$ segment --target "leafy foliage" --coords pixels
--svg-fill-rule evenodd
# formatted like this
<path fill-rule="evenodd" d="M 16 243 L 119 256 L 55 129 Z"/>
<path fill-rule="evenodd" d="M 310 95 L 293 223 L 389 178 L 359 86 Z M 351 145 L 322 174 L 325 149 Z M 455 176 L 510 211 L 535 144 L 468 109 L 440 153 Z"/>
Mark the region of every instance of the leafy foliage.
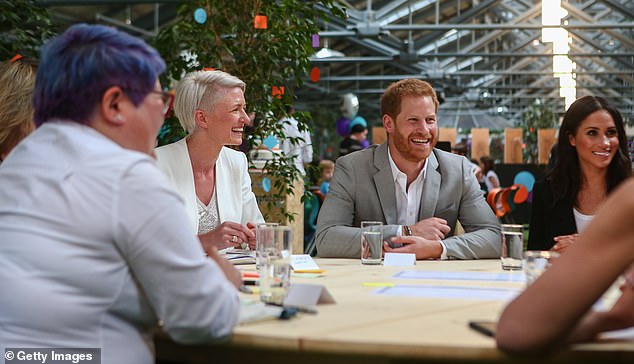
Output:
<path fill-rule="evenodd" d="M 33 58 L 39 58 L 39 47 L 54 35 L 48 9 L 40 6 L 36 5 L 34 0 L 0 0 L 0 43 L 0 61 L 4 61 L 10 59 L 18 53 Z"/>
<path fill-rule="evenodd" d="M 558 123 L 557 114 L 538 99 L 524 111 L 523 116 L 524 123 L 522 123 L 523 133 L 523 139 L 526 145 L 524 149 L 524 159 L 529 163 L 537 163 L 538 159 L 538 138 L 537 133 L 539 129 L 548 128 L 556 128 Z"/>
<path fill-rule="evenodd" d="M 204 68 L 220 69 L 241 78 L 247 85 L 245 96 L 249 111 L 255 112 L 259 121 L 248 138 L 251 147 L 273 133 L 279 140 L 285 137 L 280 118 L 287 115 L 287 111 L 294 101 L 294 90 L 301 85 L 309 70 L 310 65 L 309 58 L 315 51 L 312 47 L 311 36 L 319 31 L 317 21 L 331 14 L 343 17 L 344 12 L 331 0 L 198 0 L 185 2 L 179 6 L 177 19 L 162 29 L 155 41 L 155 46 L 168 64 L 168 70 L 164 76 L 163 84 L 170 84 L 188 72 Z M 282 157 L 267 164 L 267 173 L 273 177 L 276 189 L 281 194 L 293 194 L 292 182 L 300 177 L 298 171 L 288 158 Z M 184 135 L 176 119 L 172 118 L 166 121 L 159 144 L 171 142 Z M 297 119 L 299 130 L 308 130 L 309 114 L 297 112 L 293 116 Z M 267 16 L 267 29 L 256 29 L 253 22 L 257 14 Z M 208 16 L 203 25 L 194 20 L 194 12 L 199 8 L 203 8 Z M 284 87 L 284 94 L 279 97 L 272 96 L 273 87 Z"/>

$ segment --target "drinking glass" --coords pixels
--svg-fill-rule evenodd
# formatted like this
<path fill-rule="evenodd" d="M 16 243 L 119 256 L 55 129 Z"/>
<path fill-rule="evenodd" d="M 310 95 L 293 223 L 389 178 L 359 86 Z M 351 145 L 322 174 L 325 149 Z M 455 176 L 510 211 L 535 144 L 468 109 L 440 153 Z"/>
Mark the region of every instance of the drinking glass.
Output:
<path fill-rule="evenodd" d="M 525 261 L 524 264 L 524 270 L 526 277 L 526 284 L 527 286 L 533 283 L 543 272 L 547 270 L 555 259 L 559 257 L 559 253 L 552 251 L 526 251 L 524 254 Z"/>
<path fill-rule="evenodd" d="M 262 259 L 261 258 L 262 255 L 266 255 L 266 252 L 273 247 L 275 239 L 276 227 L 280 224 L 276 223 L 260 223 L 256 225 L 256 248 L 255 252 L 256 260 L 256 268 L 260 268 Z"/>
<path fill-rule="evenodd" d="M 522 262 L 524 246 L 523 233 L 523 225 L 505 224 L 501 224 L 502 232 L 502 242 L 501 263 L 503 270 L 520 270 L 522 267 Z"/>
<path fill-rule="evenodd" d="M 383 241 L 382 222 L 378 221 L 363 221 L 361 224 L 361 260 L 362 264 L 377 265 L 381 264 L 382 260 L 382 249 Z"/>
<path fill-rule="evenodd" d="M 274 243 L 268 248 L 261 252 L 261 264 L 258 270 L 260 278 L 260 299 L 264 302 L 278 304 L 282 304 L 287 294 L 290 283 L 291 260 L 293 241 L 292 229 L 287 226 L 277 226 L 272 228 L 274 231 Z"/>

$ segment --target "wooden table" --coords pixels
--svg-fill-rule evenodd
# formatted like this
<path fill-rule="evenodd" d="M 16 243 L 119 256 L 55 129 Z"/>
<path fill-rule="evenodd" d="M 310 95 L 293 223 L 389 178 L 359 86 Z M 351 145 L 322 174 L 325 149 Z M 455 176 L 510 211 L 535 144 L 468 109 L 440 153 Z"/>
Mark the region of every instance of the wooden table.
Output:
<path fill-rule="evenodd" d="M 393 277 L 396 273 L 408 270 L 439 272 L 493 272 L 506 275 L 519 274 L 501 271 L 499 260 L 447 261 L 418 261 L 415 267 L 363 266 L 358 260 L 344 259 L 316 259 L 319 266 L 327 271 L 320 278 L 304 278 L 293 275 L 292 282 L 325 285 L 336 300 L 336 304 L 318 306 L 318 315 L 304 314 L 287 321 L 273 320 L 247 324 L 237 327 L 231 341 L 226 344 L 211 346 L 183 346 L 175 344 L 164 337 L 157 339 L 157 357 L 161 360 L 200 363 L 222 360 L 268 363 L 328 363 L 335 362 L 350 363 L 418 361 L 435 362 L 439 361 L 518 362 L 516 358 L 509 358 L 496 349 L 494 340 L 468 328 L 468 322 L 474 320 L 495 321 L 506 304 L 506 300 L 492 300 L 461 298 L 438 298 L 384 295 L 375 293 L 382 288 L 366 284 L 374 283 L 402 285 L 485 288 L 520 290 L 525 283 L 510 281 L 399 279 Z M 634 341 L 605 341 L 599 343 L 578 345 L 549 359 L 550 362 L 634 362 Z"/>

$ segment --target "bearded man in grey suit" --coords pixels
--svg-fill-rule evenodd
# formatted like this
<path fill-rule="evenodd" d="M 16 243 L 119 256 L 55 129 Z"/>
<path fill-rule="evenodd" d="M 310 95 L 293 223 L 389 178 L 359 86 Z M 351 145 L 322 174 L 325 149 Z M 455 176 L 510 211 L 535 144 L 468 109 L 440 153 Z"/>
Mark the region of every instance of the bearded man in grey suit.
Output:
<path fill-rule="evenodd" d="M 382 122 L 388 137 L 386 143 L 338 158 L 330 187 L 330 191 L 319 213 L 316 235 L 317 254 L 321 257 L 359 258 L 361 254 L 360 227 L 361 221 L 383 221 L 384 252 L 415 253 L 417 259 L 462 259 L 495 258 L 500 257 L 501 241 L 500 226 L 490 207 L 486 204 L 470 163 L 466 158 L 434 148 L 438 139 L 437 112 L 439 103 L 433 87 L 427 82 L 415 79 L 405 79 L 390 85 L 381 97 Z M 454 237 L 454 232 L 457 220 L 462 224 L 465 233 Z"/>

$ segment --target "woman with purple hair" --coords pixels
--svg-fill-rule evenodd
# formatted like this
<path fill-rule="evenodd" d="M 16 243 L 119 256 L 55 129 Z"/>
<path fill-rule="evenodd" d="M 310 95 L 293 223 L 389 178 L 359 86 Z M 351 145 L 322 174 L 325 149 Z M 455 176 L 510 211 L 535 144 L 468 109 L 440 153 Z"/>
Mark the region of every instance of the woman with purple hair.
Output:
<path fill-rule="evenodd" d="M 241 280 L 237 271 L 211 250 L 211 259 L 206 258 L 183 210 L 183 202 L 172 189 L 152 158 L 156 135 L 162 123 L 169 96 L 162 92 L 158 76 L 166 67 L 158 53 L 141 40 L 109 27 L 80 24 L 73 26 L 43 47 L 34 90 L 34 119 L 39 128 L 13 150 L 0 169 L 0 292 L 0 352 L 9 347 L 100 348 L 101 363 L 154 363 L 152 333 L 161 318 L 164 330 L 175 340 L 183 343 L 204 342 L 228 336 L 237 322 L 240 307 L 236 287 Z"/>

